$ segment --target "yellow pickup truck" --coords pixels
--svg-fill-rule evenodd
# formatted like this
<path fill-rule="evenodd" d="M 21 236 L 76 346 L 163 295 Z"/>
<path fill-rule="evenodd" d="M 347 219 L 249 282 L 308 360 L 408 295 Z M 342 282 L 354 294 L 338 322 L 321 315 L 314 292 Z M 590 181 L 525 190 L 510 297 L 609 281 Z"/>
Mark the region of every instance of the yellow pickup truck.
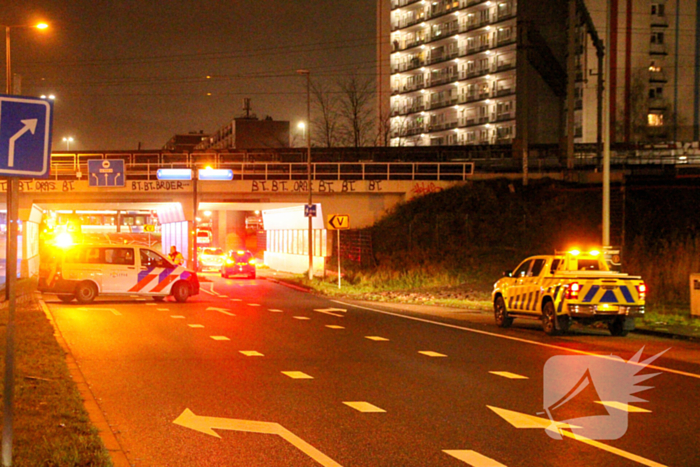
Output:
<path fill-rule="evenodd" d="M 641 277 L 611 271 L 602 254 L 597 251 L 583 252 L 574 250 L 553 255 L 534 256 L 526 259 L 514 270 L 505 272 L 503 277 L 495 283 L 492 295 L 496 325 L 509 328 L 515 318 L 541 319 L 544 330 L 548 335 L 556 335 L 567 331 L 573 320 L 588 325 L 596 321 L 606 322 L 612 336 L 624 336 L 635 327 L 634 317 L 644 316 L 645 308 L 646 285 Z"/>

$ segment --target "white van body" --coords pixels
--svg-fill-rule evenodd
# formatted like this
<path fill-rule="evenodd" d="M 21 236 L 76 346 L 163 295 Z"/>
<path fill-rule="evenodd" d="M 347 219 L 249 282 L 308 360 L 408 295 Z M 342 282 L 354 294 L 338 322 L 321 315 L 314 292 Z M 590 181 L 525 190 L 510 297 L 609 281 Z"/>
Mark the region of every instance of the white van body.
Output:
<path fill-rule="evenodd" d="M 149 296 L 159 301 L 171 294 L 178 302 L 185 302 L 188 297 L 199 294 L 199 281 L 195 273 L 181 266 L 174 265 L 163 255 L 147 247 L 137 245 L 101 244 L 99 245 L 76 245 L 62 250 L 43 264 L 40 271 L 39 288 L 42 292 L 55 293 L 62 301 L 69 302 L 75 298 L 81 303 L 90 303 L 99 295 L 130 295 Z"/>

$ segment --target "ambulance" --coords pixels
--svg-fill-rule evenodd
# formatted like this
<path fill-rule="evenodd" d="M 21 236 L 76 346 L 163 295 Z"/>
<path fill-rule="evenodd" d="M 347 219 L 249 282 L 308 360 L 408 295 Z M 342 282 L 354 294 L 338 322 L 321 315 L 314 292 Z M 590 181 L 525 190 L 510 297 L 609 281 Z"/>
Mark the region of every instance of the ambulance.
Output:
<path fill-rule="evenodd" d="M 171 263 L 161 254 L 144 246 L 135 245 L 92 244 L 70 246 L 63 249 L 52 249 L 49 260 L 43 260 L 39 278 L 39 291 L 56 294 L 60 300 L 67 303 L 75 299 L 80 303 L 85 304 L 93 302 L 98 295 L 131 295 L 151 297 L 158 302 L 171 295 L 178 302 L 184 302 L 190 297 L 198 294 L 200 285 L 196 273 Z"/>

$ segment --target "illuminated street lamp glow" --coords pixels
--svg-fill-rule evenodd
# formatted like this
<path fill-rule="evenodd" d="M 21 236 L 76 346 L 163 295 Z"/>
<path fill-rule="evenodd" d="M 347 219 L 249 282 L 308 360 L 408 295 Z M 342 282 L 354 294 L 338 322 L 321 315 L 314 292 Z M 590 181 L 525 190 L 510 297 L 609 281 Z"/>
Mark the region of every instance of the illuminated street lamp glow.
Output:
<path fill-rule="evenodd" d="M 69 151 L 70 149 L 70 142 L 71 144 L 74 140 L 74 138 L 69 136 L 70 137 L 64 137 L 63 136 L 62 141 L 66 143 L 66 151 Z"/>

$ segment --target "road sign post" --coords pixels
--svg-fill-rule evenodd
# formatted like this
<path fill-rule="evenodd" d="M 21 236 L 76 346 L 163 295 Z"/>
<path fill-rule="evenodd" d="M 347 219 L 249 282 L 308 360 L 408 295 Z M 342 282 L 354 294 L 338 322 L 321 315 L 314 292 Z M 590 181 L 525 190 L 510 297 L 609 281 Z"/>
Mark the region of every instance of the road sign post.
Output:
<path fill-rule="evenodd" d="M 44 178 L 48 176 L 51 143 L 52 103 L 42 99 L 8 95 L 0 95 L 0 175 L 7 176 L 6 209 L 6 265 L 5 278 L 6 298 L 8 302 L 8 321 L 6 329 L 6 340 L 3 405 L 2 461 L 4 466 L 12 465 L 13 421 L 14 410 L 15 328 L 17 265 L 17 250 L 19 187 L 18 177 L 37 178 Z M 8 65 L 7 74 L 11 77 Z M 6 92 L 10 92 L 9 84 Z"/>
<path fill-rule="evenodd" d="M 349 215 L 342 215 L 334 214 L 328 216 L 328 220 L 329 230 L 336 230 L 337 255 L 338 271 L 338 288 L 341 289 L 341 273 L 340 240 L 340 231 L 342 230 L 349 229 Z"/>

